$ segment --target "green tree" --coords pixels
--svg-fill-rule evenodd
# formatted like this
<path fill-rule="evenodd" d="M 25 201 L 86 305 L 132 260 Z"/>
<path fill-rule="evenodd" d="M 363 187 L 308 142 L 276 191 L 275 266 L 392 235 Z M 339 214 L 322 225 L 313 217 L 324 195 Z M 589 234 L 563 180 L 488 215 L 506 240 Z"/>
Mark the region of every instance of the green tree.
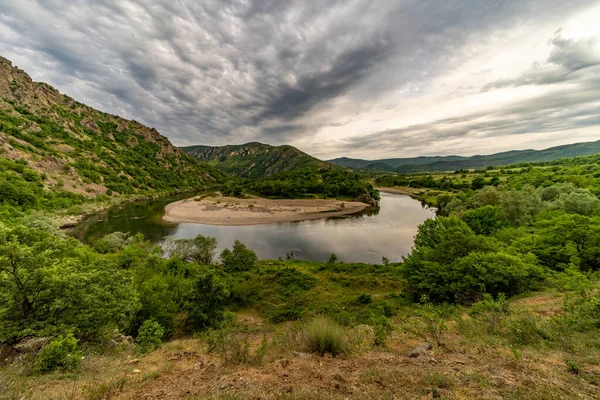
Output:
<path fill-rule="evenodd" d="M 255 252 L 248 248 L 243 243 L 238 240 L 235 240 L 232 250 L 224 249 L 220 256 L 221 261 L 226 271 L 230 272 L 247 271 L 254 268 L 255 264 L 258 259 Z"/>
<path fill-rule="evenodd" d="M 167 253 L 170 257 L 178 257 L 187 262 L 197 262 L 206 265 L 211 265 L 216 254 L 217 245 L 218 243 L 216 238 L 198 235 L 192 239 L 170 239 L 165 243 L 164 248 Z"/>
<path fill-rule="evenodd" d="M 193 289 L 186 305 L 186 309 L 188 313 L 187 324 L 188 328 L 195 330 L 200 330 L 209 327 L 214 326 L 224 319 L 224 315 L 225 307 L 228 302 L 230 293 L 228 286 L 224 278 L 219 276 L 214 271 L 205 271 L 198 276 L 193 285 Z"/>
<path fill-rule="evenodd" d="M 506 221 L 497 207 L 491 206 L 487 206 L 469 210 L 463 215 L 463 219 L 476 234 L 491 235 L 500 229 L 508 226 L 508 221 Z"/>

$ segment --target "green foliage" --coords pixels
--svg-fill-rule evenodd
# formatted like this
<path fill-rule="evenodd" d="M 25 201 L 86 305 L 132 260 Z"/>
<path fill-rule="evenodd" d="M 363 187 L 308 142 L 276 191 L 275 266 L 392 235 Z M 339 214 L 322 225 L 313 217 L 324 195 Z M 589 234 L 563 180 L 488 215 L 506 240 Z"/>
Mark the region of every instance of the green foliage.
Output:
<path fill-rule="evenodd" d="M 26 336 L 55 334 L 70 331 L 80 337 L 93 338 L 98 336 L 107 325 L 125 328 L 139 307 L 137 295 L 133 287 L 130 273 L 118 267 L 111 259 L 98 255 L 72 238 L 59 237 L 41 230 L 22 226 L 7 228 L 0 226 L 0 321 L 0 342 L 12 342 Z"/>
<path fill-rule="evenodd" d="M 225 270 L 231 272 L 247 271 L 253 269 L 258 258 L 255 252 L 248 248 L 243 243 L 238 240 L 235 240 L 232 250 L 226 249 L 221 253 L 220 258 Z"/>
<path fill-rule="evenodd" d="M 535 259 L 531 257 L 519 257 L 506 253 L 500 243 L 484 236 L 475 235 L 465 222 L 454 218 L 440 217 L 434 220 L 428 220 L 421 226 L 415 240 L 415 247 L 402 266 L 402 272 L 408 284 L 407 290 L 415 300 L 425 295 L 433 302 L 461 302 L 470 303 L 478 300 L 486 293 L 496 295 L 503 293 L 514 295 L 534 288 L 543 278 L 543 271 L 535 263 Z"/>
<path fill-rule="evenodd" d="M 72 371 L 78 367 L 82 359 L 82 353 L 77 348 L 77 340 L 73 335 L 69 334 L 55 339 L 44 346 L 38 354 L 34 364 L 34 368 L 37 372 L 44 373 L 57 370 L 66 371 Z"/>
<path fill-rule="evenodd" d="M 394 329 L 394 327 L 390 320 L 383 314 L 372 314 L 370 321 L 374 334 L 374 345 L 379 346 L 385 347 L 387 338 L 389 337 Z"/>
<path fill-rule="evenodd" d="M 318 316 L 307 323 L 303 333 L 304 337 L 304 345 L 307 351 L 323 355 L 328 354 L 335 356 L 349 351 L 349 347 L 345 333 L 343 328 L 326 317 Z"/>
<path fill-rule="evenodd" d="M 203 335 L 206 339 L 209 353 L 217 354 L 221 359 L 225 365 L 238 365 L 242 364 L 257 365 L 261 365 L 269 347 L 268 339 L 264 337 L 259 345 L 253 351 L 248 335 L 242 332 L 230 323 L 226 323 L 217 328 L 207 330 Z"/>
<path fill-rule="evenodd" d="M 336 254 L 332 253 L 329 258 L 327 263 L 331 265 L 336 264 L 338 262 L 338 258 Z"/>
<path fill-rule="evenodd" d="M 410 320 L 406 329 L 421 337 L 424 340 L 434 342 L 439 346 L 443 346 L 442 339 L 443 333 L 448 330 L 447 320 L 456 313 L 456 309 L 447 305 L 435 305 L 430 302 L 427 296 L 423 295 L 420 299 L 420 304 L 414 305 L 414 313 L 419 318 Z"/>
<path fill-rule="evenodd" d="M 135 340 L 138 345 L 141 352 L 146 353 L 150 352 L 156 349 L 161 345 L 165 332 L 162 326 L 156 321 L 151 319 L 146 321 L 140 326 Z"/>
<path fill-rule="evenodd" d="M 223 320 L 226 306 L 229 300 L 230 292 L 225 279 L 213 271 L 206 271 L 199 274 L 193 285 L 192 292 L 186 305 L 186 309 L 188 313 L 187 324 L 188 328 L 194 330 L 201 330 L 209 327 L 214 326 Z"/>
<path fill-rule="evenodd" d="M 217 239 L 213 237 L 206 237 L 198 234 L 194 239 L 170 239 L 162 246 L 170 257 L 178 257 L 187 262 L 197 262 L 206 265 L 211 265 L 216 254 L 217 243 Z"/>
<path fill-rule="evenodd" d="M 508 223 L 503 217 L 500 210 L 496 207 L 492 206 L 486 206 L 467 211 L 463 217 L 463 219 L 476 234 L 491 235 L 508 225 Z"/>

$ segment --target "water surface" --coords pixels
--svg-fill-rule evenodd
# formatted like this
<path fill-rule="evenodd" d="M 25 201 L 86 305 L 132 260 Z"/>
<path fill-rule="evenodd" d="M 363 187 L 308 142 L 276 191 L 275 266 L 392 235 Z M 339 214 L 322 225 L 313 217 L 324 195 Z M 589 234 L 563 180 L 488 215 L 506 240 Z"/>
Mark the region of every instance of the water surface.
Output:
<path fill-rule="evenodd" d="M 342 217 L 308 221 L 279 223 L 266 225 L 240 226 L 216 226 L 186 223 L 169 223 L 162 220 L 165 205 L 189 196 L 181 196 L 158 200 L 131 204 L 111 209 L 107 213 L 90 217 L 75 227 L 73 234 L 85 243 L 116 231 L 144 234 L 146 238 L 159 243 L 169 238 L 192 238 L 199 234 L 216 237 L 219 242 L 219 250 L 231 246 L 236 239 L 240 240 L 255 251 L 261 259 L 285 258 L 287 253 L 294 253 L 295 258 L 314 261 L 326 261 L 333 252 L 339 259 L 348 262 L 380 263 L 383 255 L 392 261 L 400 261 L 402 257 L 410 252 L 418 226 L 428 218 L 434 217 L 434 210 L 423 206 L 420 202 L 404 195 L 381 193 L 380 208 L 367 210 L 357 214 Z"/>

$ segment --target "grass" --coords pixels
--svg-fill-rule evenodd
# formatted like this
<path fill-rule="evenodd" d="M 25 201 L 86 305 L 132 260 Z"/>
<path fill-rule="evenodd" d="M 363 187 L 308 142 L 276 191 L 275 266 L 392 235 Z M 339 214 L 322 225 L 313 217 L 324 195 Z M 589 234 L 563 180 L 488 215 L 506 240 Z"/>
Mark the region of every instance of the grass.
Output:
<path fill-rule="evenodd" d="M 303 333 L 303 343 L 307 351 L 321 355 L 328 354 L 335 356 L 345 353 L 349 351 L 349 345 L 343 328 L 339 325 L 327 318 L 322 316 L 318 316 L 308 322 Z"/>
<path fill-rule="evenodd" d="M 291 260 L 286 262 L 260 261 L 255 272 L 235 274 L 236 283 L 246 283 L 248 303 L 235 305 L 235 318 L 229 318 L 229 327 L 198 338 L 180 337 L 166 342 L 157 350 L 141 357 L 133 350 L 114 354 L 88 355 L 76 371 L 33 376 L 14 367 L 0 369 L 0 398 L 57 399 L 155 398 L 171 392 L 173 398 L 206 399 L 248 398 L 283 399 L 489 398 L 538 399 L 599 398 L 600 344 L 596 329 L 590 329 L 568 314 L 582 315 L 595 303 L 592 291 L 570 311 L 565 310 L 563 297 L 571 298 L 553 288 L 504 301 L 491 299 L 473 308 L 406 304 L 400 295 L 402 287 L 393 265 L 385 266 L 315 263 Z M 301 305 L 304 315 L 298 321 L 273 323 L 268 320 L 273 309 Z M 409 359 L 406 354 L 426 341 L 434 343 L 433 351 Z M 378 322 L 385 330 L 379 346 L 375 339 Z M 386 317 L 382 304 L 392 307 Z"/>

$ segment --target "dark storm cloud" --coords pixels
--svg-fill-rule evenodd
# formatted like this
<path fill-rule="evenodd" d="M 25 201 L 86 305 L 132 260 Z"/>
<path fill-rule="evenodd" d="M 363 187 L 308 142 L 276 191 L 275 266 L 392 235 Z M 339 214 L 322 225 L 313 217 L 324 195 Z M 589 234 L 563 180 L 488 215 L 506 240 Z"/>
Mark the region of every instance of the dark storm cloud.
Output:
<path fill-rule="evenodd" d="M 470 55 L 468 43 L 518 26 L 569 14 L 593 4 L 591 0 L 506 0 L 500 1 L 448 0 L 444 1 L 402 0 L 305 1 L 247 0 L 163 1 L 121 0 L 5 0 L 0 3 L 0 54 L 13 59 L 36 79 L 46 81 L 79 100 L 98 108 L 155 126 L 177 144 L 219 144 L 256 140 L 277 143 L 310 140 L 315 128 L 343 126 L 349 115 L 330 115 L 328 121 L 311 122 L 311 114 L 327 109 L 333 100 L 343 98 L 359 108 L 377 102 L 382 95 L 412 82 L 427 86 L 427 80 L 440 75 Z M 542 68 L 519 80 L 497 82 L 487 88 L 523 85 L 526 80 L 540 85 L 580 76 L 577 82 L 597 83 L 590 75 L 598 60 L 585 52 L 586 43 L 576 43 L 557 35 L 547 64 L 556 69 Z M 437 140 L 471 134 L 480 125 L 479 116 L 466 115 L 461 122 L 472 127 L 462 131 L 441 120 L 439 125 L 417 127 L 415 131 L 393 129 L 346 142 L 341 148 L 373 147 L 366 138 L 379 137 L 390 142 L 409 141 L 415 145 L 425 136 Z M 488 134 L 504 134 L 503 127 L 525 132 L 527 126 L 502 122 L 518 116 L 512 111 L 506 110 L 486 117 L 500 125 L 487 129 Z M 531 117 L 519 112 L 519 117 L 537 129 L 550 129 L 541 123 L 545 99 L 540 98 Z"/>

